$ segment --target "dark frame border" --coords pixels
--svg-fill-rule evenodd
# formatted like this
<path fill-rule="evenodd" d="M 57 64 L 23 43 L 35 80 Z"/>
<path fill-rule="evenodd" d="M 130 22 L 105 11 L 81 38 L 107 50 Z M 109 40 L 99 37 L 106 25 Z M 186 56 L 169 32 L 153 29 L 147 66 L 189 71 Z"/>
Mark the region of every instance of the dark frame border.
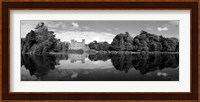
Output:
<path fill-rule="evenodd" d="M 198 3 L 196 2 L 164 2 L 109 2 L 2 2 L 2 95 L 3 100 L 48 100 L 52 99 L 61 100 L 167 100 L 198 100 Z M 18 93 L 16 92 L 13 94 L 9 92 L 9 81 L 10 75 L 9 77 L 10 65 L 10 47 L 9 21 L 9 10 L 12 9 L 40 9 L 84 9 L 117 9 L 121 10 L 130 9 L 148 9 L 146 10 L 159 9 L 163 10 L 166 9 L 174 10 L 181 9 L 190 9 L 191 11 L 191 48 L 191 73 L 192 71 L 191 80 L 191 93 L 186 94 L 184 93 L 161 93 L 163 92 L 157 93 L 138 93 L 138 94 L 133 92 L 133 94 L 127 93 L 120 93 L 116 94 L 110 93 L 90 93 L 90 92 L 70 94 L 68 93 L 34 93 L 36 94 L 28 93 Z"/>

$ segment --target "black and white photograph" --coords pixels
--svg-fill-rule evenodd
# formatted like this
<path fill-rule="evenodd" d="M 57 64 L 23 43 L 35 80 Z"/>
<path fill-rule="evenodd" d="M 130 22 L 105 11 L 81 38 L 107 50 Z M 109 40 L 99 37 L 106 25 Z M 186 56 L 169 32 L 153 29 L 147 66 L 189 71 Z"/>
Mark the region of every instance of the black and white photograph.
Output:
<path fill-rule="evenodd" d="M 179 81 L 179 20 L 20 20 L 21 50 L 21 81 Z"/>

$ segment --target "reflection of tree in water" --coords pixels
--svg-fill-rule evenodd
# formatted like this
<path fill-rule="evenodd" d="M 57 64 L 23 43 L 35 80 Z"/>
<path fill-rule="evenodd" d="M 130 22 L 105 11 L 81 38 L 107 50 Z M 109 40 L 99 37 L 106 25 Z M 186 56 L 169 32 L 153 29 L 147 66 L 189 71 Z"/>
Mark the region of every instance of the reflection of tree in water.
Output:
<path fill-rule="evenodd" d="M 127 54 L 118 54 L 112 55 L 111 53 L 111 61 L 114 67 L 118 70 L 127 72 L 132 68 L 133 68 L 132 62 L 133 58 L 131 55 Z"/>
<path fill-rule="evenodd" d="M 55 69 L 55 65 L 59 64 L 57 60 L 56 62 L 56 57 L 52 55 L 35 56 L 31 55 L 22 55 L 22 62 L 21 64 L 25 66 L 25 68 L 29 70 L 30 74 L 31 75 L 35 75 L 36 77 L 41 79 L 42 81 L 42 77 L 46 75 L 47 74 L 49 70 L 51 70 Z"/>
<path fill-rule="evenodd" d="M 98 54 L 89 55 L 89 57 L 88 58 L 92 61 L 99 61 L 97 60 L 107 61 L 109 58 L 110 60 L 110 58 L 108 53 L 103 54 L 97 53 Z"/>
<path fill-rule="evenodd" d="M 134 68 L 137 70 L 139 70 L 141 74 L 145 74 L 149 72 L 157 70 L 161 70 L 165 68 L 177 68 L 179 64 L 179 59 L 178 54 L 135 54 L 131 55 L 121 54 L 117 54 L 119 55 L 115 55 L 111 56 L 111 60 L 114 67 L 118 70 L 128 72 L 129 69 Z"/>
<path fill-rule="evenodd" d="M 161 67 L 162 69 L 166 67 L 174 68 L 178 67 L 179 63 L 179 54 L 163 54 L 162 57 L 163 58 L 162 61 L 162 66 Z"/>

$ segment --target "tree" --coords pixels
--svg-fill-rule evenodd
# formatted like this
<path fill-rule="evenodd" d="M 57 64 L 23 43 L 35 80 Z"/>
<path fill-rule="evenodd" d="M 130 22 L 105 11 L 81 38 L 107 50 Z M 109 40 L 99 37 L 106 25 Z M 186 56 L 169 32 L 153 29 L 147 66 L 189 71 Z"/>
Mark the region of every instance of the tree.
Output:
<path fill-rule="evenodd" d="M 137 51 L 166 51 L 170 52 L 173 51 L 173 52 L 178 50 L 175 49 L 178 49 L 178 39 L 174 38 L 165 38 L 162 36 L 156 36 L 155 34 L 151 34 L 145 31 L 141 31 L 141 34 L 136 36 L 133 40 L 134 51 L 135 49 L 136 51 L 135 47 L 136 49 L 137 47 Z"/>
<path fill-rule="evenodd" d="M 153 42 L 149 44 L 149 50 L 152 51 L 158 51 L 158 47 L 156 42 Z"/>
<path fill-rule="evenodd" d="M 117 35 L 116 35 L 111 44 L 111 50 L 120 51 L 132 51 L 133 49 L 133 39 L 128 32 L 125 32 L 125 34 L 121 33 Z"/>
<path fill-rule="evenodd" d="M 22 48 L 22 53 L 26 53 L 29 52 L 32 46 L 37 43 L 36 40 L 36 33 L 35 32 L 31 30 L 26 36 L 23 43 L 24 43 L 23 50 Z"/>
<path fill-rule="evenodd" d="M 26 53 L 30 53 L 38 55 L 40 55 L 44 53 L 48 53 L 52 51 L 53 51 L 56 46 L 56 44 L 57 38 L 56 40 L 55 36 L 51 30 L 49 33 L 48 29 L 43 26 L 42 27 L 44 28 L 40 28 L 40 26 L 38 25 L 36 30 L 35 31 L 31 30 L 31 32 L 27 34 L 23 43 L 22 53 L 24 54 Z M 42 31 L 43 30 L 45 31 Z"/>
<path fill-rule="evenodd" d="M 109 50 L 110 46 L 111 45 L 107 42 L 100 42 L 94 41 L 88 44 L 88 45 L 90 49 L 95 49 L 93 50 L 101 51 L 101 50 L 105 51 Z"/>

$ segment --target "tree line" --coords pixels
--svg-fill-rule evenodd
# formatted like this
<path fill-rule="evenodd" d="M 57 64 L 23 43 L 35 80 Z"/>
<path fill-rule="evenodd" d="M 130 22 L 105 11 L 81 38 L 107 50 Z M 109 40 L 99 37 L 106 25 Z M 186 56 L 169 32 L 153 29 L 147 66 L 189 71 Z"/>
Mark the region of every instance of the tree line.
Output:
<path fill-rule="evenodd" d="M 121 33 L 116 35 L 110 45 L 108 42 L 100 42 L 94 41 L 88 44 L 89 48 L 92 49 L 99 51 L 103 50 L 106 51 L 153 51 L 170 52 L 179 52 L 179 40 L 176 38 L 166 38 L 161 35 L 162 36 L 158 36 L 154 34 L 151 34 L 145 31 L 141 31 L 140 34 L 133 38 L 133 36 L 132 38 L 128 32 L 124 33 L 126 34 Z"/>
<path fill-rule="evenodd" d="M 145 31 L 141 31 L 140 34 L 133 38 L 127 31 L 125 34 L 121 33 L 116 35 L 110 45 L 107 41 L 103 42 L 99 42 L 95 41 L 91 42 L 87 45 L 91 50 L 104 51 L 137 51 L 135 52 L 144 51 L 152 51 L 171 52 L 179 52 L 179 42 L 177 38 L 166 38 L 162 36 L 158 36 L 154 34 L 151 34 Z M 48 28 L 43 25 L 42 27 L 38 25 L 36 30 L 35 31 L 31 30 L 26 36 L 25 38 L 21 38 L 21 50 L 22 54 L 32 54 L 41 55 L 45 53 L 54 52 L 67 52 L 68 50 L 69 43 L 59 41 L 61 40 L 56 38 L 53 31 L 48 31 Z"/>

